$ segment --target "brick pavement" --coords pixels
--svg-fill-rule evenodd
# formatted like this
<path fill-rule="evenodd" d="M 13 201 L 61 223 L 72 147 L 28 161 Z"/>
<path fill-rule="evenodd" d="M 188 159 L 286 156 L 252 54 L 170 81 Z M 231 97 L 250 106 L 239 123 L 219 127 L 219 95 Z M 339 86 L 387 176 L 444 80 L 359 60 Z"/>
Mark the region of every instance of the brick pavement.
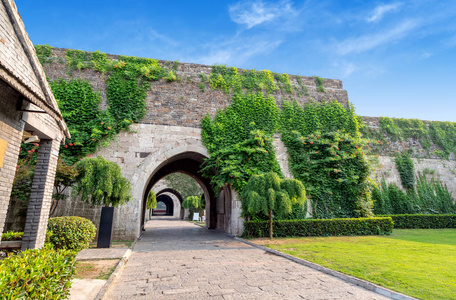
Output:
<path fill-rule="evenodd" d="M 138 241 L 123 271 L 111 286 L 104 299 L 301 299 L 388 299 L 382 296 L 328 275 L 268 253 L 235 240 L 219 232 L 203 228 L 185 221 L 175 219 L 155 218 L 147 223 L 142 240 Z"/>

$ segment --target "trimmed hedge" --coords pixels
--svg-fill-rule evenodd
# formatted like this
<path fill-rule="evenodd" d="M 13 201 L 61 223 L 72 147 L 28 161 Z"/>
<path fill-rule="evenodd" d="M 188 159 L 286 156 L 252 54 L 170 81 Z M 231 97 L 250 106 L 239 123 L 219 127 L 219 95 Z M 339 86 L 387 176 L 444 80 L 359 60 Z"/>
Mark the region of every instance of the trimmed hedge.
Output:
<path fill-rule="evenodd" d="M 81 217 L 72 216 L 58 217 L 49 219 L 47 230 L 51 232 L 49 239 L 49 242 L 53 245 L 55 249 L 66 249 L 79 251 L 88 247 L 90 243 L 94 238 L 96 234 L 96 228 L 90 220 Z"/>
<path fill-rule="evenodd" d="M 9 231 L 7 232 L 2 234 L 2 241 L 15 241 L 22 240 L 23 236 L 23 232 L 17 232 Z"/>
<path fill-rule="evenodd" d="M 0 262 L 0 291 L 1 299 L 65 299 L 69 296 L 69 292 L 74 271 L 76 252 L 69 250 L 56 251 L 50 248 L 45 248 L 41 249 L 32 249 L 20 252 L 16 255 L 11 255 Z"/>
<path fill-rule="evenodd" d="M 274 235 L 276 237 L 307 236 L 329 236 L 352 235 L 384 235 L 391 234 L 394 225 L 393 220 L 389 217 L 377 217 L 375 218 L 351 218 L 329 219 L 314 219 L 292 220 L 279 220 L 273 221 Z M 244 236 L 249 237 L 267 237 L 269 232 L 269 221 L 246 221 L 244 224 Z"/>
<path fill-rule="evenodd" d="M 428 229 L 451 228 L 456 228 L 456 214 L 401 214 L 399 215 L 386 215 L 383 217 L 391 217 L 394 222 L 394 228 L 399 229 L 421 229 L 419 228 Z"/>

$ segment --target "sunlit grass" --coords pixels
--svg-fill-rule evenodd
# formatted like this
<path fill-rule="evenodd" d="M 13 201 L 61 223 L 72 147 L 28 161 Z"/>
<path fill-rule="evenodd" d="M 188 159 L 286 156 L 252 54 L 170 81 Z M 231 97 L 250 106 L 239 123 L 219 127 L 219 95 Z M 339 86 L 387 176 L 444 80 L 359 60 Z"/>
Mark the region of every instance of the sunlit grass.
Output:
<path fill-rule="evenodd" d="M 416 230 L 394 230 L 391 236 L 336 237 L 287 238 L 271 240 L 257 240 L 257 242 L 292 255 L 350 275 L 376 283 L 380 285 L 420 299 L 456 299 L 456 229 L 418 229 Z"/>

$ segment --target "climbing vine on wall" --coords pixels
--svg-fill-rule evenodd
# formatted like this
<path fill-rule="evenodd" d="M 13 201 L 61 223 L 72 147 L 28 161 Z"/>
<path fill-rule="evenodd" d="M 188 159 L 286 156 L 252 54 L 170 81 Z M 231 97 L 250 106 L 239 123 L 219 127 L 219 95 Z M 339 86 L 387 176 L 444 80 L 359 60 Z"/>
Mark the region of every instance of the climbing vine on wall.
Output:
<path fill-rule="evenodd" d="M 293 93 L 293 89 L 295 89 L 299 96 L 308 95 L 307 87 L 302 82 L 300 76 L 297 77 L 299 87 L 291 85 L 290 79 L 288 74 L 280 74 L 265 70 L 261 71 L 256 71 L 255 69 L 248 71 L 249 70 L 240 71 L 234 67 L 227 67 L 224 65 L 214 65 L 208 80 L 209 85 L 213 90 L 220 89 L 226 93 L 255 92 L 263 92 L 269 94 L 279 90 L 289 94 Z M 201 76 L 201 90 L 206 80 L 205 75 Z"/>
<path fill-rule="evenodd" d="M 409 153 L 405 151 L 396 154 L 395 157 L 394 162 L 395 160 L 396 167 L 399 173 L 402 185 L 406 190 L 409 190 L 414 188 L 416 180 L 415 179 L 415 169 L 413 160 L 411 158 Z"/>
<path fill-rule="evenodd" d="M 326 91 L 323 85 L 325 80 L 324 79 L 324 78 L 318 76 L 314 76 L 315 81 L 317 89 L 318 92 L 322 92 L 325 93 Z"/>
<path fill-rule="evenodd" d="M 51 59 L 52 52 L 52 48 L 51 46 L 46 44 L 47 45 L 35 45 L 35 51 L 39 60 L 41 64 L 50 63 L 52 62 L 52 57 Z"/>
<path fill-rule="evenodd" d="M 202 120 L 202 139 L 210 154 L 202 171 L 205 176 L 211 179 L 216 192 L 225 185 L 231 185 L 236 191 L 241 192 L 249 178 L 253 175 L 271 171 L 281 174 L 280 168 L 277 162 L 274 149 L 272 144 L 273 136 L 279 125 L 279 110 L 273 97 L 265 96 L 261 93 L 254 94 L 235 94 L 232 98 L 232 104 L 224 110 L 217 113 L 213 120 L 209 115 Z"/>
<path fill-rule="evenodd" d="M 81 79 L 69 80 L 60 79 L 50 83 L 51 88 L 56 98 L 63 117 L 69 129 L 71 135 L 71 139 L 66 139 L 65 145 L 61 146 L 61 153 L 67 163 L 72 164 L 76 162 L 82 157 L 94 152 L 102 140 L 108 140 L 114 136 L 117 132 L 115 128 L 116 121 L 111 115 L 106 112 L 101 111 L 99 107 L 101 101 L 101 97 L 98 93 L 94 92 L 89 82 Z"/>
<path fill-rule="evenodd" d="M 329 102 L 308 102 L 302 107 L 296 103 L 284 102 L 281 120 L 282 139 L 287 147 L 293 176 L 302 181 L 312 202 L 313 217 L 320 218 L 347 217 L 358 217 L 371 215 L 372 203 L 370 197 L 370 191 L 371 183 L 369 179 L 370 168 L 364 153 L 367 141 L 360 138 L 357 118 L 351 104 L 347 107 L 336 101 Z"/>
<path fill-rule="evenodd" d="M 74 163 L 82 157 L 94 152 L 99 145 L 107 145 L 109 140 L 113 138 L 120 130 L 128 130 L 130 124 L 137 122 L 144 117 L 146 110 L 145 100 L 150 86 L 150 82 L 163 79 L 169 82 L 178 79 L 174 71 L 161 66 L 157 60 L 125 56 L 121 56 L 117 59 L 110 59 L 106 54 L 99 51 L 91 52 L 86 52 L 79 50 L 67 50 L 65 56 L 67 72 L 70 76 L 69 80 L 61 79 L 53 81 L 50 84 L 72 136 L 63 147 L 61 151 L 67 163 Z M 104 111 L 100 111 L 101 96 L 94 92 L 89 82 L 79 79 L 72 79 L 73 71 L 91 69 L 107 75 L 106 84 L 108 108 Z M 45 45 L 36 45 L 36 49 L 41 61 L 52 61 L 52 47 Z"/>
<path fill-rule="evenodd" d="M 437 121 L 425 122 L 415 119 L 401 119 L 384 117 L 380 117 L 379 124 L 380 130 L 374 128 L 370 128 L 365 124 L 361 123 L 360 129 L 364 137 L 371 139 L 374 150 L 381 151 L 383 147 L 379 145 L 391 142 L 404 142 L 409 139 L 413 139 L 420 142 L 421 146 L 430 154 L 431 146 L 435 148 L 432 153 L 444 159 L 449 159 L 452 155 L 456 155 L 456 123 L 452 122 L 441 122 Z"/>

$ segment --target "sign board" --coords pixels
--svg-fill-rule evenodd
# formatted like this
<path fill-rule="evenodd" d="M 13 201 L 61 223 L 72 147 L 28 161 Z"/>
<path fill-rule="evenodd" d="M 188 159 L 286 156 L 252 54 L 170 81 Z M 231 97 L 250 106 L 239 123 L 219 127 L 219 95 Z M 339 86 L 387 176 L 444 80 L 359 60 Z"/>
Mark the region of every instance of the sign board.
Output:
<path fill-rule="evenodd" d="M 199 213 L 194 213 L 193 216 L 193 221 L 199 221 Z"/>
<path fill-rule="evenodd" d="M 3 164 L 5 156 L 7 146 L 8 142 L 4 140 L 0 139 L 0 168 L 3 167 Z"/>

